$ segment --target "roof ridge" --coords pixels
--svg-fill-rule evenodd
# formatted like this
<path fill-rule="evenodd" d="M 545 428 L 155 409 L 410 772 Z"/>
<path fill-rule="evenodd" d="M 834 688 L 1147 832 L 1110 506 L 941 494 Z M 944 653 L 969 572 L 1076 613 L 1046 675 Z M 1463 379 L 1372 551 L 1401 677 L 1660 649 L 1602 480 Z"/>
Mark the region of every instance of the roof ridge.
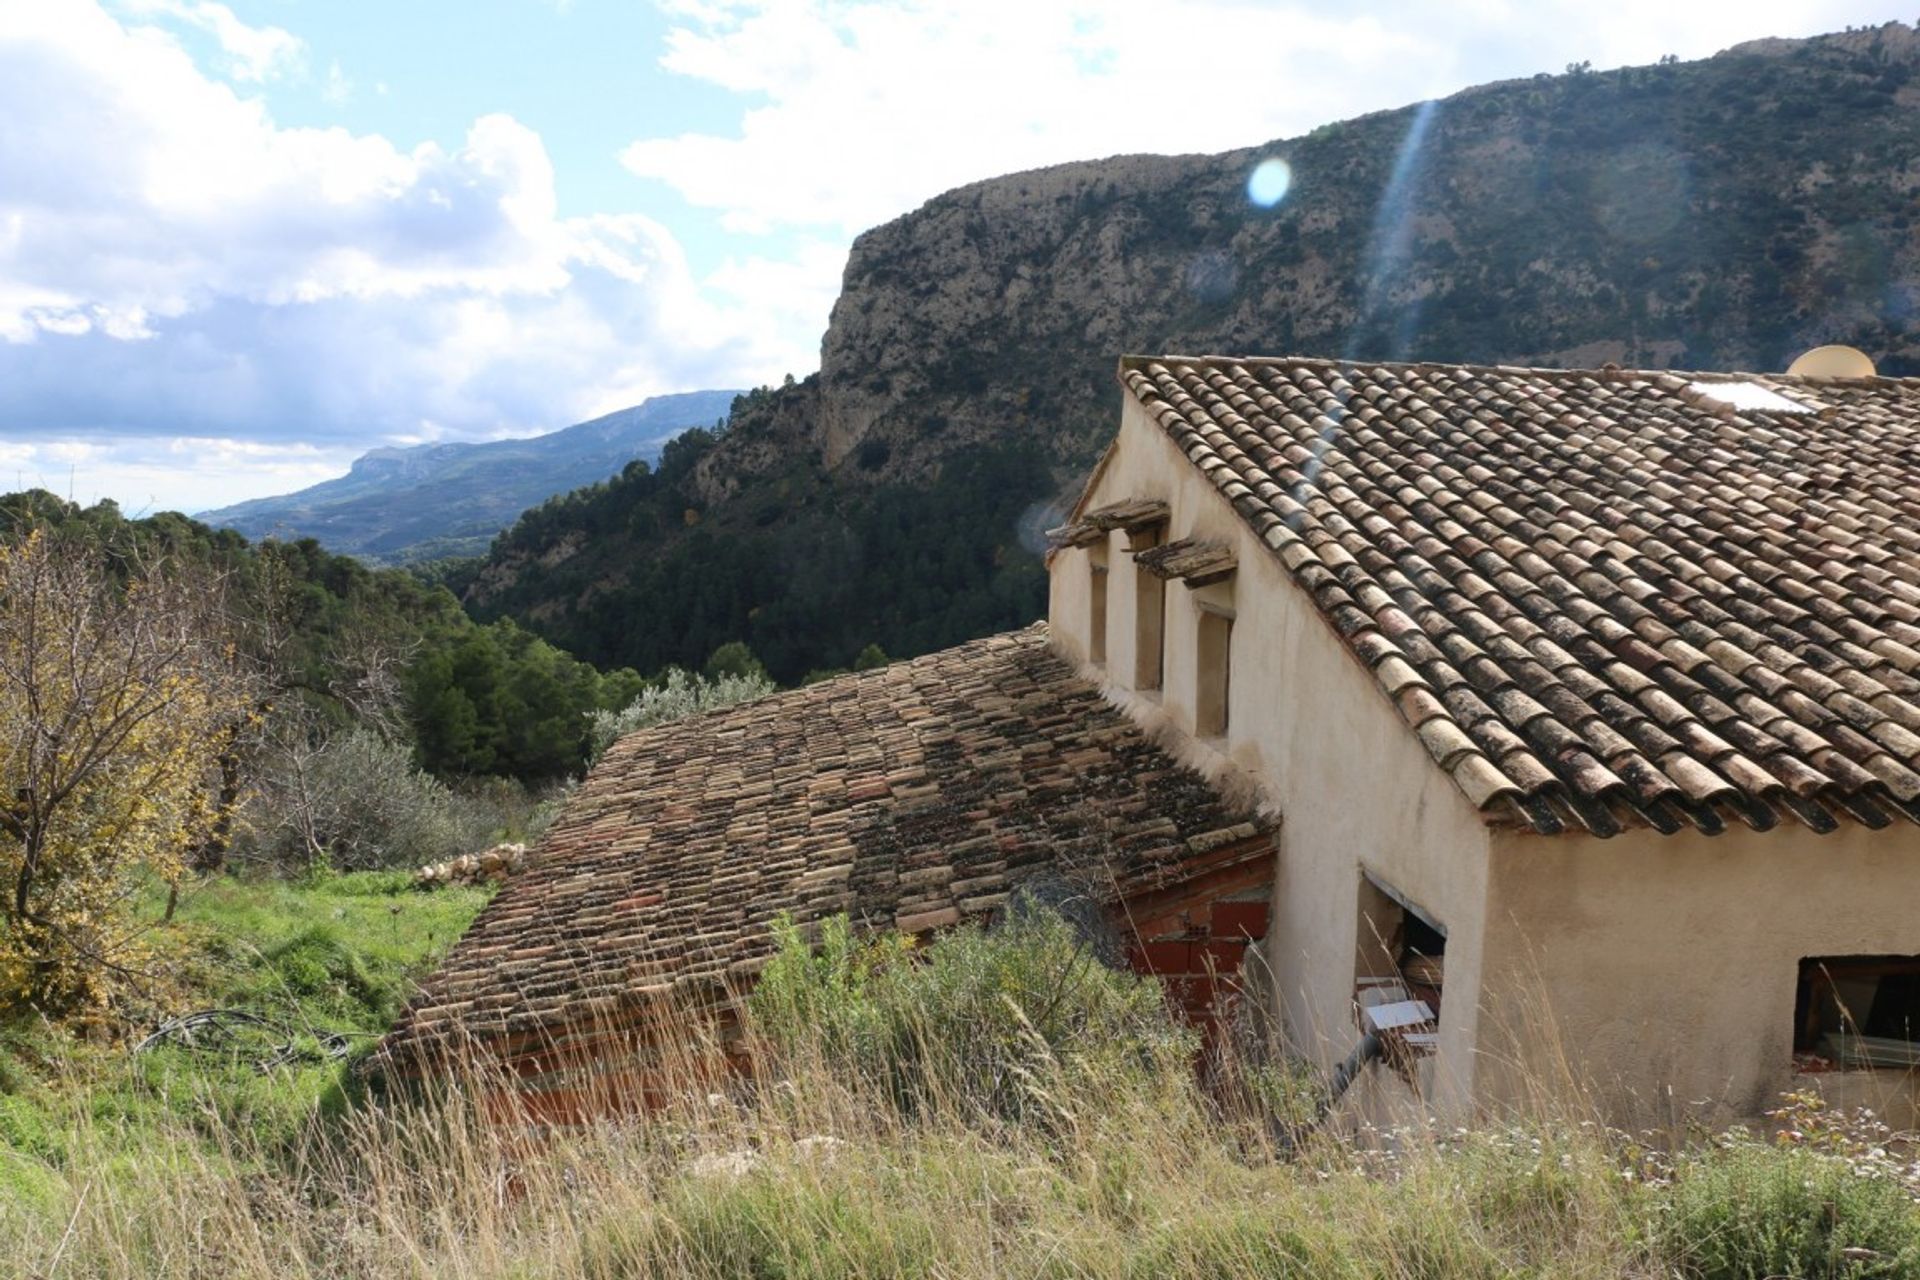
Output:
<path fill-rule="evenodd" d="M 1426 371 L 1453 371 L 1475 374 L 1504 374 L 1546 378 L 1649 379 L 1668 377 L 1690 381 L 1737 381 L 1762 379 L 1798 386 L 1891 386 L 1920 389 L 1920 375 L 1876 374 L 1864 377 L 1838 377 L 1789 374 L 1783 371 L 1697 370 L 1674 368 L 1652 369 L 1628 367 L 1610 363 L 1598 367 L 1513 365 L 1466 362 L 1373 360 L 1350 357 L 1324 357 L 1301 355 L 1239 355 L 1224 353 L 1180 354 L 1134 354 L 1119 356 L 1118 377 L 1153 363 L 1204 366 L 1235 364 L 1253 367 L 1292 367 L 1347 370 L 1368 369 Z"/>

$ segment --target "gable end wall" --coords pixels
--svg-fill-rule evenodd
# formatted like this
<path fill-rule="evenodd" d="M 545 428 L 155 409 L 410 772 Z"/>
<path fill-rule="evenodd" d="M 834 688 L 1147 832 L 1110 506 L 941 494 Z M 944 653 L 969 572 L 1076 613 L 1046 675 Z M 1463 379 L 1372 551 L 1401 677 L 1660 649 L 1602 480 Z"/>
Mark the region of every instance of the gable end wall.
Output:
<path fill-rule="evenodd" d="M 1351 1012 L 1362 866 L 1438 917 L 1448 930 L 1446 999 L 1433 1089 L 1442 1100 L 1463 1101 L 1472 1094 L 1480 960 L 1490 831 L 1272 553 L 1130 395 L 1126 396 L 1117 446 L 1083 503 L 1090 508 L 1129 498 L 1164 498 L 1171 505 L 1170 538 L 1193 536 L 1228 541 L 1237 551 L 1228 734 L 1224 741 L 1194 741 L 1196 594 L 1221 604 L 1224 590 L 1167 584 L 1164 688 L 1153 695 L 1132 692 L 1134 573 L 1124 533 L 1109 541 L 1107 664 L 1088 667 L 1089 553 L 1084 549 L 1062 549 L 1051 560 L 1050 631 L 1054 645 L 1184 760 L 1224 786 L 1252 785 L 1283 822 L 1267 951 L 1286 1032 L 1295 1047 L 1325 1065 L 1344 1057 L 1358 1037 Z"/>

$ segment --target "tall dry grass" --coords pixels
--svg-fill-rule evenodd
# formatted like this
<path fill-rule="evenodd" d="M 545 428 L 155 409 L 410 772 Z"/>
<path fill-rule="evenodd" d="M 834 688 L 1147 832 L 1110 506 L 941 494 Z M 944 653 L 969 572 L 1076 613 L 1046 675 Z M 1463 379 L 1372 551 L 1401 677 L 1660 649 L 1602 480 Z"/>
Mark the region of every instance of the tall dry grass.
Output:
<path fill-rule="evenodd" d="M 1920 1276 L 1920 1224 L 1897 1182 L 1860 1173 L 1843 1157 L 1734 1138 L 1662 1157 L 1568 1109 L 1549 1108 L 1472 1132 L 1442 1130 L 1415 1113 L 1371 1133 L 1277 1131 L 1252 1088 L 1222 1098 L 1199 1088 L 1187 1063 L 1161 1051 L 1181 1034 L 1163 1023 L 1145 1050 L 1114 1037 L 1144 1006 L 1137 979 L 1083 966 L 1070 939 L 1047 932 L 958 936 L 913 965 L 847 944 L 837 960 L 789 950 L 753 1009 L 754 1069 L 730 1076 L 717 1043 L 689 1035 L 651 1060 L 666 1101 L 653 1112 L 556 1132 L 482 1113 L 501 1081 L 476 1057 L 435 1096 L 368 1105 L 311 1125 L 298 1141 L 266 1148 L 214 1114 L 182 1115 L 179 1133 L 92 1122 L 58 1163 L 2 1154 L 0 1265 L 34 1277 L 840 1277 L 1609 1277 Z"/>

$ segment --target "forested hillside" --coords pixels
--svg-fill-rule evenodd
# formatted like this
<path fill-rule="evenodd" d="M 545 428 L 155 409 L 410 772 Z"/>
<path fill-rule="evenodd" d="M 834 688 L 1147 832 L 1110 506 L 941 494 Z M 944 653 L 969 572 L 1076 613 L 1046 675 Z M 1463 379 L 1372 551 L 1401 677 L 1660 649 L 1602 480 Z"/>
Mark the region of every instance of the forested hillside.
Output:
<path fill-rule="evenodd" d="M 737 392 L 721 390 L 658 396 L 630 408 L 539 436 L 483 442 L 454 442 L 372 450 L 355 461 L 348 474 L 291 494 L 256 499 L 199 515 L 213 526 L 234 528 L 252 538 L 319 539 L 329 548 L 378 564 L 402 564 L 483 553 L 493 537 L 523 511 L 547 498 L 612 476 L 635 457 L 654 461 L 667 441 L 684 430 L 725 420 Z"/>
<path fill-rule="evenodd" d="M 1353 358 L 1777 369 L 1821 341 L 1860 345 L 1888 372 L 1919 372 L 1920 37 L 1894 24 L 1811 40 L 1757 42 L 1703 61 L 1537 77 L 1325 127 L 1304 137 L 1217 156 L 1123 157 L 1010 176 L 953 191 L 857 240 L 815 377 L 743 399 L 723 432 L 692 435 L 660 462 L 532 511 L 497 541 L 465 600 L 482 618 L 513 616 L 586 659 L 652 670 L 668 662 L 696 663 L 719 642 L 744 638 L 780 678 L 847 663 L 868 642 L 900 656 L 1033 619 L 1045 606 L 1036 534 L 1069 498 L 1116 423 L 1115 357 L 1141 351 L 1339 354 Z M 1270 208 L 1249 201 L 1246 182 L 1255 164 L 1278 156 L 1291 167 L 1291 190 Z"/>
<path fill-rule="evenodd" d="M 312 713 L 314 734 L 369 724 L 414 748 L 420 766 L 443 780 L 498 776 L 534 786 L 576 774 L 585 766 L 590 712 L 626 706 L 646 684 L 630 670 L 605 675 L 508 621 L 481 626 L 467 617 L 450 591 L 397 569 L 370 569 L 353 558 L 330 553 L 311 540 L 251 543 L 241 535 L 173 513 L 128 520 L 111 501 L 82 509 L 43 490 L 0 496 L 0 546 L 16 543 L 34 529 L 109 559 L 127 574 L 155 564 L 196 572 L 219 587 L 221 623 L 238 662 L 268 683 L 278 704 L 297 700 Z"/>

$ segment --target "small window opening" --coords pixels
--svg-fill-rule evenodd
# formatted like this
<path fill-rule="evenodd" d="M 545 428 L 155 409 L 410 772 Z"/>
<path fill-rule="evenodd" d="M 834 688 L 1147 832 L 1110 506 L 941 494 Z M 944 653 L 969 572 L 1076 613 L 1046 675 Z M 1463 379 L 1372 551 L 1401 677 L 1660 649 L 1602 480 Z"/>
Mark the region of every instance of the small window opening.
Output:
<path fill-rule="evenodd" d="M 1090 554 L 1088 652 L 1090 662 L 1103 665 L 1107 659 L 1108 567 L 1103 556 Z"/>
<path fill-rule="evenodd" d="M 1362 1010 L 1374 1005 L 1422 1002 L 1431 1010 L 1437 1026 L 1444 985 L 1446 931 L 1431 915 L 1369 873 L 1361 873 L 1356 964 L 1356 1002 Z M 1431 1048 L 1432 1025 L 1409 1034 L 1411 1048 Z"/>
<path fill-rule="evenodd" d="M 1165 581 L 1143 566 L 1135 564 L 1135 656 L 1134 689 L 1142 691 L 1159 690 L 1163 684 L 1165 597 Z M 1163 539 L 1163 527 L 1157 526 L 1134 535 L 1131 549 L 1137 552 L 1160 544 Z"/>
<path fill-rule="evenodd" d="M 1920 956 L 1853 956 L 1802 959 L 1796 1000 L 1794 1045 L 1797 1067 L 1808 1070 L 1920 1067 Z"/>
<path fill-rule="evenodd" d="M 1209 609 L 1202 608 L 1197 621 L 1196 735 L 1202 737 L 1221 737 L 1226 735 L 1229 725 L 1230 670 L 1232 619 Z"/>

